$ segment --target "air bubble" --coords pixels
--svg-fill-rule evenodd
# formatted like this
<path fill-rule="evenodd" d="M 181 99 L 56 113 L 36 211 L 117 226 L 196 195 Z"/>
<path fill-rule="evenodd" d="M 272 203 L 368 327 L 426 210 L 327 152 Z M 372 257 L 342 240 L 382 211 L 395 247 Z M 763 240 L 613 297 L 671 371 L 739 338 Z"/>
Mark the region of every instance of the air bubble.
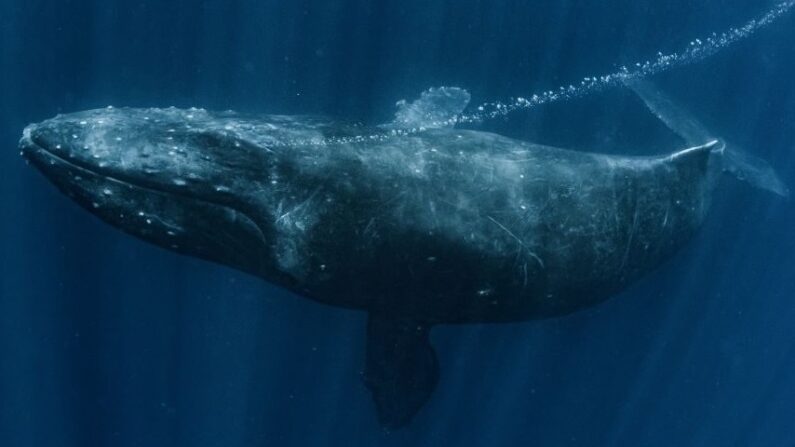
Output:
<path fill-rule="evenodd" d="M 711 38 L 690 40 L 687 46 L 679 52 L 667 54 L 658 51 L 655 59 L 629 65 L 635 67 L 631 70 L 626 66 L 621 66 L 616 72 L 599 76 L 589 76 L 576 86 L 572 85 L 562 86 L 555 90 L 550 90 L 532 96 L 530 100 L 518 99 L 507 104 L 499 102 L 484 103 L 477 107 L 475 113 L 459 115 L 449 121 L 449 125 L 477 123 L 508 115 L 519 110 L 525 110 L 547 104 L 574 99 L 609 88 L 621 86 L 627 81 L 644 78 L 680 67 L 697 63 L 746 38 L 774 22 L 790 11 L 795 5 L 795 0 L 787 0 L 777 4 L 756 19 L 752 19 L 742 26 L 730 29 L 719 35 L 713 33 Z M 319 139 L 296 140 L 290 143 L 298 145 L 325 146 L 339 144 L 350 144 L 377 141 L 385 141 L 391 138 L 412 135 L 423 131 L 424 129 L 413 128 L 409 129 L 393 129 L 385 133 L 366 136 L 359 136 Z"/>

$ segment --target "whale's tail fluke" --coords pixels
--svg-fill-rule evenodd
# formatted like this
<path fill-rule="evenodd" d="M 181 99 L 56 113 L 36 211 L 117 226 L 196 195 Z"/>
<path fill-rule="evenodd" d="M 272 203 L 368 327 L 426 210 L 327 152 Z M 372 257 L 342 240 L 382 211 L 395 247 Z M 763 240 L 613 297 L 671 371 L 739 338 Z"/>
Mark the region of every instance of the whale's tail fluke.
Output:
<path fill-rule="evenodd" d="M 789 197 L 789 189 L 785 183 L 780 179 L 772 167 L 765 161 L 760 158 L 751 156 L 746 152 L 729 146 L 724 153 L 725 165 L 725 169 L 741 180 L 746 181 L 755 187 L 772 192 L 783 197 Z"/>
<path fill-rule="evenodd" d="M 626 85 L 636 93 L 643 101 L 649 110 L 690 146 L 699 146 L 716 139 L 697 119 L 676 104 L 647 80 L 634 79 L 625 81 Z M 768 163 L 760 158 L 753 156 L 736 146 L 719 139 L 722 143 L 713 150 L 722 152 L 722 169 L 732 174 L 737 178 L 747 182 L 753 186 L 776 194 L 785 197 L 789 196 L 789 189 Z"/>

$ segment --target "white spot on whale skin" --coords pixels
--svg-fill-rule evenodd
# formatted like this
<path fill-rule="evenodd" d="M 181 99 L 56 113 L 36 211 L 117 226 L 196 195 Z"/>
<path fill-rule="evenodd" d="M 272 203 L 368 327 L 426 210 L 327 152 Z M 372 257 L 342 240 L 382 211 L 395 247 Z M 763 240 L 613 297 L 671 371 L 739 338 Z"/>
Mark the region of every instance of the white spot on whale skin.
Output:
<path fill-rule="evenodd" d="M 477 291 L 477 295 L 483 297 L 489 296 L 493 293 L 493 289 L 489 288 L 484 288 Z"/>
<path fill-rule="evenodd" d="M 184 180 L 179 178 L 173 180 L 173 183 L 178 186 L 184 186 L 188 183 Z"/>

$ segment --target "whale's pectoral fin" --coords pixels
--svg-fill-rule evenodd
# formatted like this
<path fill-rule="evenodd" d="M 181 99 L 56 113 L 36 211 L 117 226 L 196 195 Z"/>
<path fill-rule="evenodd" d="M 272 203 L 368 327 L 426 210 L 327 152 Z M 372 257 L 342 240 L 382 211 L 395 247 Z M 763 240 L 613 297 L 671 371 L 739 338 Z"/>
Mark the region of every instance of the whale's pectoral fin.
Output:
<path fill-rule="evenodd" d="M 430 326 L 413 320 L 393 318 L 387 315 L 378 315 L 370 313 L 367 327 L 366 364 L 364 375 L 365 384 L 372 394 L 377 409 L 379 421 L 385 428 L 396 429 L 406 425 L 427 401 L 437 385 L 439 373 L 437 359 L 429 340 Z"/>
<path fill-rule="evenodd" d="M 465 89 L 454 87 L 429 88 L 421 94 L 420 98 L 410 103 L 405 100 L 397 101 L 397 109 L 394 121 L 381 126 L 388 129 L 435 128 L 453 127 L 456 122 L 455 118 L 462 113 L 469 103 L 471 96 Z"/>

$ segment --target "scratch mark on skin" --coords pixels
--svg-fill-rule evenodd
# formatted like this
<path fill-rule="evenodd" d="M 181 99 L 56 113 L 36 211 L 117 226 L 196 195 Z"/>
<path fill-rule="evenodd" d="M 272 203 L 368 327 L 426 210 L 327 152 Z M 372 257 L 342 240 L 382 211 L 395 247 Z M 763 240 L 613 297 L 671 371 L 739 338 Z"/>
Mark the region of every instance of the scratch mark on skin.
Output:
<path fill-rule="evenodd" d="M 388 212 L 388 206 L 397 201 L 403 199 L 407 195 L 407 191 L 401 191 L 395 195 L 383 201 L 378 203 L 373 209 L 373 214 L 382 214 Z"/>
<path fill-rule="evenodd" d="M 284 213 L 279 216 L 276 220 L 276 224 L 282 224 L 286 218 L 292 214 L 298 212 L 302 209 L 309 203 L 310 203 L 320 190 L 318 186 L 311 195 L 291 210 Z M 281 203 L 280 206 L 281 209 Z"/>
<path fill-rule="evenodd" d="M 522 248 L 532 257 L 539 263 L 542 268 L 545 268 L 545 265 L 542 259 L 535 253 L 526 246 L 523 241 L 519 238 L 505 226 L 491 216 L 490 215 L 486 217 L 508 234 L 519 243 Z"/>
<path fill-rule="evenodd" d="M 362 234 L 366 236 L 371 229 L 375 221 L 375 218 L 370 218 L 370 219 L 365 227 L 362 231 Z"/>
<path fill-rule="evenodd" d="M 632 244 L 634 237 L 634 235 L 637 229 L 638 218 L 638 214 L 637 203 L 636 205 L 633 220 L 632 227 L 631 227 L 627 244 L 619 270 L 621 270 L 625 267 Z"/>

